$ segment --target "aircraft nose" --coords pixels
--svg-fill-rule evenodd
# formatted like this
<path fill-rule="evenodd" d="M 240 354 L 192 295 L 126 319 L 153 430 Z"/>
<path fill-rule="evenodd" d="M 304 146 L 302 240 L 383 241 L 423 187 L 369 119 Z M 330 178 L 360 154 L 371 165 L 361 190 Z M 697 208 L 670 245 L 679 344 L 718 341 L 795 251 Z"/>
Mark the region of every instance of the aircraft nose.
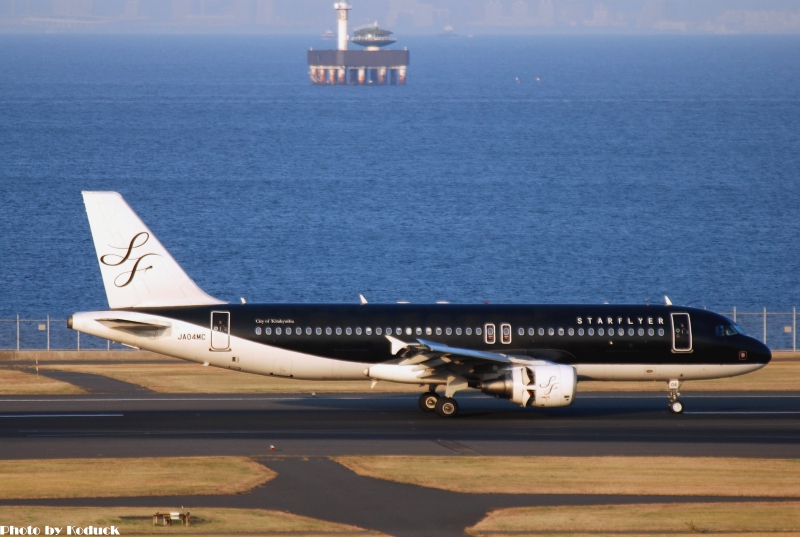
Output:
<path fill-rule="evenodd" d="M 752 361 L 765 364 L 770 362 L 772 357 L 771 350 L 762 342 L 751 337 L 747 347 L 748 359 Z"/>

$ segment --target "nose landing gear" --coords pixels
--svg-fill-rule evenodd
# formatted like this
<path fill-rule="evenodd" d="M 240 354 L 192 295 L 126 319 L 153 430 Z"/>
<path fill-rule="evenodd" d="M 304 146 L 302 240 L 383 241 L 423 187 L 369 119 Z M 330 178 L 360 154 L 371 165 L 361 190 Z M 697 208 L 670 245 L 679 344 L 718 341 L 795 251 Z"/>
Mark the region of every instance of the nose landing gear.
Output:
<path fill-rule="evenodd" d="M 678 391 L 681 385 L 681 381 L 677 380 L 670 380 L 668 384 L 669 392 L 669 402 L 668 407 L 671 413 L 676 414 L 681 414 L 684 410 L 684 406 L 682 402 L 678 399 L 680 396 L 680 392 Z"/>

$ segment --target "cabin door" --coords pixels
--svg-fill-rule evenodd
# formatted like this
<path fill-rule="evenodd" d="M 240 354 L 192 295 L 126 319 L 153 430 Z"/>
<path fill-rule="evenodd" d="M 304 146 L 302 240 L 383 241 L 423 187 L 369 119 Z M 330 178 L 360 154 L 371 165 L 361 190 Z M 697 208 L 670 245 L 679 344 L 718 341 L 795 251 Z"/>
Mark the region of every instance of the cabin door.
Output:
<path fill-rule="evenodd" d="M 672 325 L 672 332 L 673 350 L 676 352 L 692 352 L 692 335 L 691 330 L 690 317 L 688 313 L 671 313 Z"/>
<path fill-rule="evenodd" d="M 230 349 L 230 313 L 228 312 L 213 311 L 211 314 L 211 350 L 223 351 Z"/>

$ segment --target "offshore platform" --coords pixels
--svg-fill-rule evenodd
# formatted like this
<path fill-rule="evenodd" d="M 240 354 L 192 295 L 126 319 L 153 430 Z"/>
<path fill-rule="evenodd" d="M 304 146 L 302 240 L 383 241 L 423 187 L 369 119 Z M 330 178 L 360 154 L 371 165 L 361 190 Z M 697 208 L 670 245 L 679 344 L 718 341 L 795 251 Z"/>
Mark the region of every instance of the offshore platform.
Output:
<path fill-rule="evenodd" d="M 379 28 L 377 23 L 366 25 L 355 29 L 353 40 L 348 37 L 348 11 L 353 8 L 346 2 L 338 2 L 333 5 L 338 14 L 337 50 L 308 50 L 309 75 L 313 84 L 325 84 L 329 85 L 344 84 L 358 85 L 373 84 L 383 85 L 388 84 L 405 84 L 409 58 L 409 50 L 390 50 L 381 48 L 397 42 L 390 31 Z M 347 50 L 350 42 L 362 46 L 365 50 Z"/>

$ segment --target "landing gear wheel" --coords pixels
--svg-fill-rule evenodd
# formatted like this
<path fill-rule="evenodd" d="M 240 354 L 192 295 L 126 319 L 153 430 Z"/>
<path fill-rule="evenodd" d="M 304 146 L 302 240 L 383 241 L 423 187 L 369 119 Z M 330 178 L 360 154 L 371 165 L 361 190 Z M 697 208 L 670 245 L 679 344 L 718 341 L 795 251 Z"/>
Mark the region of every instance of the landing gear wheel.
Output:
<path fill-rule="evenodd" d="M 677 399 L 675 400 L 670 402 L 669 404 L 669 408 L 670 412 L 675 414 L 679 414 L 683 413 L 684 407 L 683 403 L 679 400 Z"/>
<path fill-rule="evenodd" d="M 437 402 L 435 409 L 437 414 L 441 417 L 449 418 L 457 415 L 458 411 L 458 404 L 456 400 L 452 398 L 448 397 L 440 397 Z"/>
<path fill-rule="evenodd" d="M 421 409 L 426 412 L 432 412 L 436 410 L 437 403 L 440 399 L 439 395 L 434 392 L 426 392 L 421 395 L 419 399 L 419 405 Z"/>

